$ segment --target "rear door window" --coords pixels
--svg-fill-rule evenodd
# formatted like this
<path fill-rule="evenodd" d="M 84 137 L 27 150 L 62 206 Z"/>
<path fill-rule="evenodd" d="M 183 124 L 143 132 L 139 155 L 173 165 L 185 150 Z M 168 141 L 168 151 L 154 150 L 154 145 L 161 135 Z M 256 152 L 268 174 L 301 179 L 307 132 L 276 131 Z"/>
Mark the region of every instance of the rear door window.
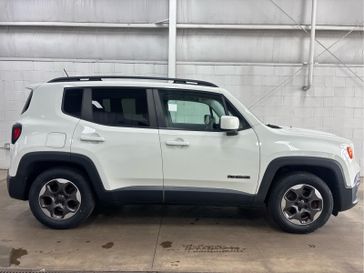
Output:
<path fill-rule="evenodd" d="M 147 95 L 145 89 L 132 89 L 124 88 L 126 89 L 112 88 L 96 88 L 92 90 L 92 96 L 91 103 L 92 110 L 89 119 L 91 121 L 99 124 L 111 126 L 138 127 L 150 127 L 150 123 L 148 111 Z"/>

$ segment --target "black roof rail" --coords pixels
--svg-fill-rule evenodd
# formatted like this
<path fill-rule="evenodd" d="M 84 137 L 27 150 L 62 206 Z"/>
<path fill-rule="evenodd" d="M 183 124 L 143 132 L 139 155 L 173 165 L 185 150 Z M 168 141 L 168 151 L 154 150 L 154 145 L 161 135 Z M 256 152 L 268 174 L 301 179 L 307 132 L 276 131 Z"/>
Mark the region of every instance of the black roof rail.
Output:
<path fill-rule="evenodd" d="M 129 76 L 73 76 L 69 77 L 63 77 L 55 78 L 47 82 L 49 83 L 64 82 L 85 81 L 101 81 L 104 79 L 130 79 L 151 80 L 160 80 L 173 81 L 173 83 L 178 84 L 187 84 L 203 86 L 214 87 L 218 87 L 218 86 L 210 82 L 197 80 L 178 78 L 159 77 Z"/>

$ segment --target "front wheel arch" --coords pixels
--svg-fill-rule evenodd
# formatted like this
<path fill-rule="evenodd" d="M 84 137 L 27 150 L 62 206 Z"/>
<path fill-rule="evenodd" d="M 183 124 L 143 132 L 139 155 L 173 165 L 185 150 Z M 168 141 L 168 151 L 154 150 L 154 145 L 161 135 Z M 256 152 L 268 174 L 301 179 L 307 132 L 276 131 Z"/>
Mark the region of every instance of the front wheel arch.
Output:
<path fill-rule="evenodd" d="M 315 175 L 324 181 L 330 189 L 333 195 L 334 201 L 334 206 L 333 213 L 336 214 L 343 209 L 343 197 L 341 193 L 345 187 L 345 181 L 341 165 L 336 161 L 332 159 L 309 157 L 282 157 L 273 160 L 267 167 L 262 179 L 256 198 L 256 203 L 263 203 L 267 204 L 268 201 L 273 188 L 280 180 L 284 176 L 290 173 L 297 172 L 306 172 Z"/>

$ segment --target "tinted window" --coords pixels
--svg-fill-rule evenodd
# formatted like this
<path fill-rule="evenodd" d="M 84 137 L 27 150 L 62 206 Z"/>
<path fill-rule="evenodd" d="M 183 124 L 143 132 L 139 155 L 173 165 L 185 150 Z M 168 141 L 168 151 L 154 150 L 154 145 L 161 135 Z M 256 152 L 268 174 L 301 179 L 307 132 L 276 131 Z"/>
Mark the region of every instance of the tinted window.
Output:
<path fill-rule="evenodd" d="M 220 117 L 225 114 L 222 97 L 218 95 L 184 91 L 160 91 L 160 95 L 166 126 L 168 128 L 174 128 L 191 130 L 212 131 L 220 131 Z"/>
<path fill-rule="evenodd" d="M 105 89 L 92 89 L 92 114 L 91 121 L 104 125 L 115 126 L 145 127 L 149 127 L 150 124 L 149 119 L 147 101 L 146 91 L 141 89 Z"/>
<path fill-rule="evenodd" d="M 82 102 L 83 90 L 81 89 L 66 89 L 64 93 L 63 109 L 64 113 L 65 113 L 72 116 L 79 117 L 81 116 L 81 106 Z"/>

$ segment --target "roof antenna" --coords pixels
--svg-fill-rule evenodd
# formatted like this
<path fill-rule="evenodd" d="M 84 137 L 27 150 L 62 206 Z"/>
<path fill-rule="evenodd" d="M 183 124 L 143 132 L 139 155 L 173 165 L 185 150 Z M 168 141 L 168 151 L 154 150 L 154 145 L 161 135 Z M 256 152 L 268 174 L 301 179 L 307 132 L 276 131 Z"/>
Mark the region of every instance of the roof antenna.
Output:
<path fill-rule="evenodd" d="M 67 77 L 69 77 L 69 75 L 66 70 L 65 67 L 63 70 Z"/>

